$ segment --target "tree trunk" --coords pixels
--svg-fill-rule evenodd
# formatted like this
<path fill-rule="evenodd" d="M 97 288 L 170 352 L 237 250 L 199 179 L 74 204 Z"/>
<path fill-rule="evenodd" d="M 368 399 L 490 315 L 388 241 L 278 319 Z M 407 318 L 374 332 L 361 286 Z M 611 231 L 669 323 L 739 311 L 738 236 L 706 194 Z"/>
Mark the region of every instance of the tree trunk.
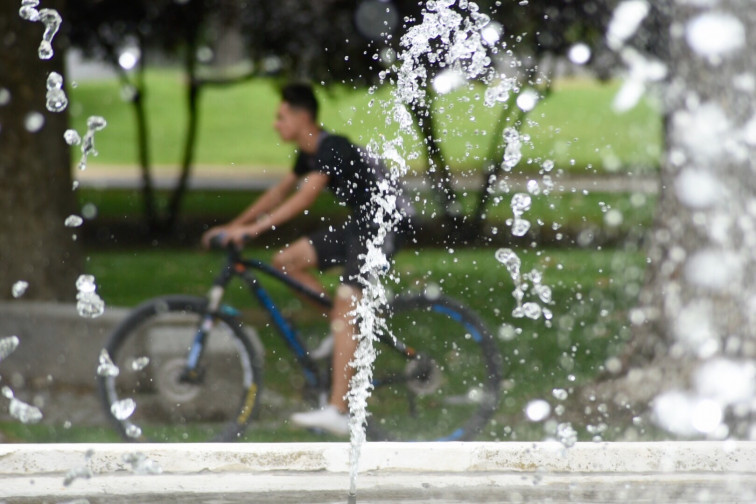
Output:
<path fill-rule="evenodd" d="M 0 104 L 0 299 L 11 299 L 11 286 L 18 280 L 28 281 L 29 287 L 24 299 L 69 300 L 76 296 L 75 279 L 83 271 L 80 250 L 72 237 L 76 230 L 64 227 L 64 220 L 76 209 L 70 170 L 70 151 L 63 138 L 68 122 L 67 112 L 53 113 L 46 110 L 46 78 L 52 70 L 64 76 L 62 51 L 58 38 L 52 43 L 56 54 L 52 60 L 43 61 L 38 58 L 37 53 L 43 30 L 43 24 L 29 22 L 18 17 L 20 2 L 0 2 L 0 29 L 2 48 L 0 52 L 0 93 L 6 97 Z M 40 113 L 45 122 L 37 132 L 29 132 L 25 124 L 31 113 Z M 45 8 L 55 8 L 63 15 L 64 1 L 51 0 L 45 3 Z"/>
<path fill-rule="evenodd" d="M 194 160 L 196 139 L 199 122 L 199 102 L 201 87 L 196 74 L 196 62 L 195 58 L 196 48 L 195 38 L 191 38 L 188 44 L 187 53 L 185 57 L 185 69 L 187 80 L 187 94 L 186 98 L 187 116 L 187 122 L 179 177 L 170 199 L 166 221 L 166 227 L 169 232 L 174 230 L 180 215 L 181 205 L 186 194 Z"/>

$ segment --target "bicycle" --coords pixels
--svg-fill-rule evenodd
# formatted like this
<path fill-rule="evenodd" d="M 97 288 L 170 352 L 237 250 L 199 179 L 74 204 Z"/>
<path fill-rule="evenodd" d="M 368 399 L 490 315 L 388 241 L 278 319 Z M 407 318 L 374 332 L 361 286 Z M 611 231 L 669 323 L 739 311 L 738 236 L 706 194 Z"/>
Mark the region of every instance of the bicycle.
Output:
<path fill-rule="evenodd" d="M 237 248 L 228 247 L 226 262 L 206 297 L 180 295 L 158 296 L 139 305 L 114 329 L 104 349 L 120 371 L 117 376 L 98 376 L 98 389 L 106 411 L 121 436 L 128 441 L 230 441 L 239 439 L 259 410 L 263 372 L 263 346 L 259 338 L 241 323 L 238 310 L 222 302 L 227 285 L 237 276 L 243 280 L 293 354 L 304 376 L 304 394 L 322 405 L 329 392 L 330 361 L 316 362 L 291 321 L 287 319 L 261 284 L 255 272 L 264 273 L 326 308 L 331 307 L 331 299 L 307 288 L 261 260 L 244 258 Z M 391 335 L 382 335 L 378 343 L 367 429 L 369 440 L 473 440 L 498 408 L 502 364 L 497 345 L 483 322 L 465 306 L 428 288 L 424 293 L 393 298 L 385 315 Z"/>

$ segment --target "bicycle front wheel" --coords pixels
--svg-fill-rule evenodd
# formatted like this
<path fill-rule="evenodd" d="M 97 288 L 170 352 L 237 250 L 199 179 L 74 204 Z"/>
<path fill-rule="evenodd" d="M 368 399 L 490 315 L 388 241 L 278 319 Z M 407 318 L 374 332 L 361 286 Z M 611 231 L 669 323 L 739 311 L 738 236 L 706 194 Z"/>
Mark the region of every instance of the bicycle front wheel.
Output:
<path fill-rule="evenodd" d="M 498 407 L 501 375 L 501 360 L 500 353 L 490 333 L 478 317 L 458 302 L 445 297 L 412 296 L 395 298 L 386 320 L 391 336 L 383 338 L 378 347 L 374 370 L 374 389 L 368 403 L 368 436 L 375 440 L 452 441 L 473 439 L 490 419 Z"/>
<path fill-rule="evenodd" d="M 125 440 L 158 442 L 231 441 L 239 437 L 257 409 L 261 384 L 262 369 L 261 350 L 253 345 L 244 329 L 232 314 L 223 310 L 212 317 L 212 324 L 204 322 L 207 302 L 205 298 L 185 296 L 165 296 L 148 301 L 137 307 L 114 331 L 105 348 L 118 372 L 108 372 L 108 365 L 98 367 L 99 390 L 107 413 Z M 195 373 L 186 374 L 189 352 L 200 350 L 195 341 L 199 332 L 204 332 L 204 343 Z"/>

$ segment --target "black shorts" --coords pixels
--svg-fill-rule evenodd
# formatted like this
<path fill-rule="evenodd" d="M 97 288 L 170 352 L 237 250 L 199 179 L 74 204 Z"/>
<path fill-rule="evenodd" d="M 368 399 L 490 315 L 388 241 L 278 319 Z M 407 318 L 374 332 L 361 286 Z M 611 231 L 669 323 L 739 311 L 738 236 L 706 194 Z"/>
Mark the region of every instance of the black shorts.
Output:
<path fill-rule="evenodd" d="M 341 283 L 363 288 L 359 279 L 361 267 L 364 263 L 364 256 L 367 252 L 367 241 L 376 235 L 377 229 L 371 226 L 360 225 L 350 218 L 343 226 L 331 226 L 316 231 L 307 237 L 316 251 L 319 269 L 323 271 L 336 266 L 344 265 L 344 270 L 341 276 Z M 398 233 L 391 231 L 386 235 L 382 249 L 389 262 L 398 249 L 401 237 Z"/>

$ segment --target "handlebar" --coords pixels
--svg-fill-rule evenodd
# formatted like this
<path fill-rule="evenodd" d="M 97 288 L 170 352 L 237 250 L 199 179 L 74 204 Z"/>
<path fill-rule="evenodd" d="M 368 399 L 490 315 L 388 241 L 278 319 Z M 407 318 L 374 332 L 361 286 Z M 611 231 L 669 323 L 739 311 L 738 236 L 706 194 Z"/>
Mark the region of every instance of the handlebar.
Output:
<path fill-rule="evenodd" d="M 237 257 L 240 255 L 242 248 L 233 242 L 223 243 L 226 236 L 226 233 L 220 233 L 210 238 L 209 245 L 211 250 L 220 250 L 228 252 L 231 256 Z M 244 235 L 244 241 L 247 242 L 252 238 L 247 235 Z"/>

